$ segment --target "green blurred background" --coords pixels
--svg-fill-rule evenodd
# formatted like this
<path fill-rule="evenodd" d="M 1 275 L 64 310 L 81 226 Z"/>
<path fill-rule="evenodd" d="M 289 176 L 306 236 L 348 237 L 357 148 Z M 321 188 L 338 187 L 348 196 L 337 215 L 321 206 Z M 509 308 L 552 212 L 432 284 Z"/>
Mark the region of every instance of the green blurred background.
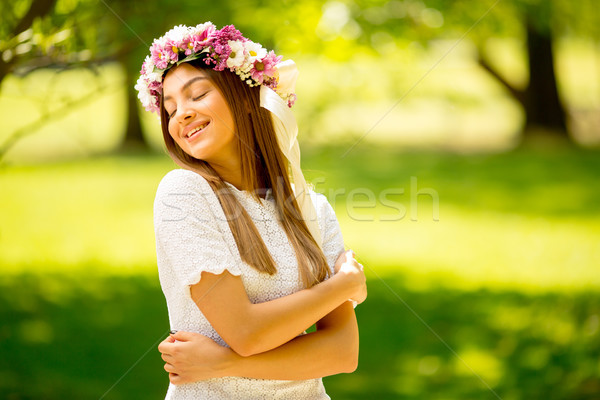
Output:
<path fill-rule="evenodd" d="M 151 41 L 176 24 L 194 25 L 211 19 L 218 27 L 234 23 L 246 36 L 297 62 L 300 71 L 296 107 L 305 175 L 334 206 L 347 244 L 367 268 L 370 298 L 356 309 L 361 333 L 360 365 L 356 373 L 324 378 L 333 399 L 600 399 L 600 15 L 594 0 L 419 1 L 415 0 L 283 1 L 212 1 L 17 0 L 0 4 L 0 399 L 162 399 L 168 383 L 156 346 L 168 330 L 167 310 L 157 277 L 152 220 L 153 195 L 162 176 L 175 167 L 163 151 L 158 120 L 140 110 L 133 86 Z"/>

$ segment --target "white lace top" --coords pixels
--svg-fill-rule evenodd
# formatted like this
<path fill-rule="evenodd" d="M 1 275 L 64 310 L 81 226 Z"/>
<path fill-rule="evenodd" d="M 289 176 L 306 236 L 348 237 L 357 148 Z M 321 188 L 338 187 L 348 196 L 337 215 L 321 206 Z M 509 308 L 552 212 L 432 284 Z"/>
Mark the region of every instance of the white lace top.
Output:
<path fill-rule="evenodd" d="M 198 282 L 202 271 L 219 274 L 227 269 L 230 273 L 241 277 L 248 296 L 253 303 L 265 302 L 291 294 L 302 289 L 295 252 L 277 218 L 275 203 L 269 188 L 265 199 L 260 199 L 260 204 L 246 191 L 241 191 L 231 184 L 226 182 L 254 222 L 276 264 L 278 271 L 274 276 L 259 272 L 242 261 L 236 243 L 218 199 L 206 180 L 198 174 L 188 170 L 176 169 L 168 173 L 159 184 L 154 205 L 154 221 L 157 251 L 157 261 L 161 286 L 166 298 L 171 329 L 197 332 L 207 336 L 222 345 L 227 345 L 215 331 L 191 298 L 189 286 Z M 253 379 L 241 377 L 226 377 L 179 385 L 169 384 L 166 400 L 191 399 L 306 399 L 317 400 L 330 398 L 326 393 L 321 379 L 294 381 Z M 331 270 L 340 253 L 344 251 L 344 244 L 338 221 L 333 210 L 326 197 L 322 194 L 310 191 L 311 198 L 314 202 L 322 235 L 324 252 Z"/>

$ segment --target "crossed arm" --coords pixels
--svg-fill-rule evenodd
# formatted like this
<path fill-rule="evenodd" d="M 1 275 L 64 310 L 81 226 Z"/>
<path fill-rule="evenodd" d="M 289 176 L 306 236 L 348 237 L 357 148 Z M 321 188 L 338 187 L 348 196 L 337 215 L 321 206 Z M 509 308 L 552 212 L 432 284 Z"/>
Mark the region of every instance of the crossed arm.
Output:
<path fill-rule="evenodd" d="M 355 370 L 358 362 L 358 330 L 353 308 L 347 299 L 352 298 L 361 301 L 366 297 L 364 275 L 356 262 L 347 251 L 341 254 L 336 263 L 336 275 L 326 281 L 312 287 L 269 302 L 253 304 L 248 299 L 240 279 L 226 272 L 219 275 L 203 273 L 199 283 L 191 287 L 192 298 L 215 329 L 231 348 L 222 347 L 202 335 L 186 332 L 178 332 L 161 343 L 159 347 L 172 383 L 177 384 L 223 376 L 241 376 L 266 379 L 287 379 L 294 380 L 315 378 Z M 305 335 L 297 336 L 316 322 L 316 331 Z"/>

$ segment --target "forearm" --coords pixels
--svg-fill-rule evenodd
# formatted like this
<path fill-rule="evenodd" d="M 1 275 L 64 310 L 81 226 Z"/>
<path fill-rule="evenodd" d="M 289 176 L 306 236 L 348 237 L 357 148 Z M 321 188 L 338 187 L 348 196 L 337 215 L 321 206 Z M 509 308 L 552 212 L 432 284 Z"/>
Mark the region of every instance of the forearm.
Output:
<path fill-rule="evenodd" d="M 349 262 L 343 262 L 338 272 L 330 278 L 314 286 L 277 299 L 261 303 L 253 304 L 248 297 L 242 280 L 226 271 L 219 275 L 203 272 L 200 281 L 190 287 L 190 294 L 200 310 L 225 342 L 240 355 L 248 356 L 271 350 L 291 340 L 345 302 L 364 286 L 364 273 Z"/>
<path fill-rule="evenodd" d="M 348 300 L 348 293 L 336 283 L 334 277 L 311 288 L 302 290 L 293 294 L 263 303 L 253 304 L 250 308 L 248 315 L 248 339 L 253 344 L 246 355 L 258 354 L 275 348 L 293 339 L 328 314 Z"/>
<path fill-rule="evenodd" d="M 358 360 L 358 330 L 356 318 L 351 304 L 347 301 L 327 316 L 335 319 L 335 323 L 324 324 L 315 332 L 297 337 L 281 346 L 266 352 L 247 357 L 242 357 L 232 352 L 233 361 L 225 372 L 223 376 L 239 376 L 262 379 L 291 380 L 300 380 L 316 378 L 341 373 L 355 371 Z"/>

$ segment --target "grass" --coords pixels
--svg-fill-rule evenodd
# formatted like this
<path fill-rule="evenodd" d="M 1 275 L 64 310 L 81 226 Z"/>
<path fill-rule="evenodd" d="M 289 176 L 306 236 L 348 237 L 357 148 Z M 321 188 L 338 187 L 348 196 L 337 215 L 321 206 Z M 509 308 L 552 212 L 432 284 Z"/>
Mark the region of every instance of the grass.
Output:
<path fill-rule="evenodd" d="M 361 335 L 360 367 L 355 373 L 324 378 L 332 399 L 596 399 L 600 397 L 600 207 L 600 159 L 598 152 L 570 147 L 524 148 L 510 152 L 470 154 L 406 150 L 407 143 L 462 150 L 510 148 L 524 118 L 512 100 L 472 62 L 466 41 L 429 74 L 429 70 L 453 43 L 442 43 L 431 51 L 409 50 L 388 55 L 387 61 L 361 58 L 340 66 L 323 59 L 293 57 L 301 67 L 296 114 L 300 122 L 303 166 L 306 175 L 335 207 L 347 247 L 353 248 L 369 274 L 369 299 L 357 309 Z M 10 163 L 55 160 L 49 164 L 3 166 L 0 174 L 0 399 L 162 399 L 168 384 L 156 346 L 168 330 L 167 309 L 158 283 L 152 223 L 152 201 L 159 179 L 174 166 L 163 154 L 94 156 L 117 147 L 125 129 L 123 71 L 110 63 L 94 74 L 83 70 L 38 71 L 24 78 L 9 77 L 1 83 L 0 118 L 6 125 L 0 134 L 0 143 L 42 115 L 75 100 L 80 104 L 60 113 L 50 124 L 32 125 L 4 160 Z M 558 84 L 571 111 L 598 109 L 597 50 L 592 43 L 558 42 Z M 489 38 L 490 51 L 504 75 L 519 85 L 527 79 L 519 43 Z M 155 117 L 146 115 L 142 122 L 155 148 L 161 141 Z M 589 143 L 598 142 L 597 132 L 589 125 Z M 351 147 L 365 132 L 371 133 L 355 147 Z M 76 155 L 79 161 L 55 161 Z M 427 79 L 412 87 L 427 72 Z"/>
<path fill-rule="evenodd" d="M 361 337 L 360 367 L 355 373 L 324 378 L 328 393 L 335 399 L 497 399 L 492 390 L 503 399 L 594 399 L 600 392 L 599 366 L 600 345 L 599 336 L 600 295 L 596 292 L 579 292 L 566 296 L 557 294 L 529 295 L 514 291 L 497 292 L 486 290 L 467 291 L 443 288 L 421 291 L 409 290 L 400 277 L 369 282 L 369 300 L 357 308 Z M 156 280 L 142 275 L 116 276 L 95 273 L 72 275 L 59 273 L 37 274 L 24 273 L 0 279 L 0 315 L 3 321 L 0 344 L 3 356 L 0 362 L 0 397 L 8 399 L 103 399 L 163 398 L 168 382 L 156 346 L 168 330 L 166 307 Z"/>
<path fill-rule="evenodd" d="M 320 187 L 336 204 L 337 213 L 343 228 L 347 245 L 354 248 L 381 275 L 395 274 L 399 269 L 414 277 L 415 285 L 423 284 L 423 277 L 440 281 L 452 280 L 451 286 L 519 288 L 523 290 L 568 290 L 579 287 L 598 286 L 600 280 L 593 266 L 600 265 L 600 255 L 597 244 L 600 239 L 600 214 L 596 205 L 600 203 L 598 157 L 595 151 L 560 148 L 533 151 L 525 149 L 499 154 L 464 155 L 444 153 L 407 152 L 390 148 L 362 146 L 351 152 L 340 162 L 340 156 L 348 147 L 322 149 L 312 165 L 314 176 L 328 178 Z M 361 203 L 368 196 L 349 196 L 353 190 L 371 193 L 377 200 L 377 207 L 360 209 Z M 397 204 L 393 207 L 382 207 L 381 192 L 392 189 L 405 191 L 391 198 Z M 334 196 L 336 190 L 345 191 L 345 195 Z"/>
<path fill-rule="evenodd" d="M 362 143 L 342 158 L 350 143 L 335 146 L 303 147 L 303 164 L 307 176 L 335 207 L 347 246 L 353 248 L 369 272 L 369 300 L 357 308 L 361 334 L 361 361 L 357 373 L 324 378 L 333 399 L 495 399 L 494 391 L 503 399 L 593 399 L 600 393 L 600 306 L 598 267 L 600 263 L 599 157 L 596 152 L 573 148 L 525 149 L 499 154 L 460 154 L 408 151 Z M 161 176 L 175 166 L 163 155 L 112 156 L 35 166 L 6 166 L 0 172 L 0 313 L 3 323 L 0 332 L 0 397 L 9 399 L 98 398 L 114 399 L 163 398 L 167 382 L 155 344 L 168 330 L 166 308 L 156 273 L 151 211 L 154 193 Z M 395 204 L 381 202 L 380 193 L 387 189 L 404 189 L 404 193 L 389 197 Z M 369 192 L 376 198 L 374 207 L 368 206 Z M 437 195 L 438 221 L 433 219 Z"/>
<path fill-rule="evenodd" d="M 349 146 L 305 148 L 303 161 L 308 179 L 315 183 L 315 190 L 324 193 L 335 207 L 346 241 L 376 274 L 386 276 L 401 272 L 410 277 L 416 288 L 426 282 L 452 280 L 451 286 L 519 288 L 523 290 L 573 289 L 600 286 L 600 279 L 593 266 L 599 265 L 600 215 L 596 206 L 600 201 L 598 157 L 594 151 L 571 149 L 539 151 L 523 150 L 500 154 L 472 155 L 397 151 L 391 148 L 362 145 L 343 158 L 339 157 Z M 144 270 L 154 263 L 154 243 L 151 214 L 154 193 L 159 179 L 175 165 L 164 156 L 149 155 L 133 157 L 105 157 L 80 162 L 48 164 L 42 168 L 34 166 L 7 167 L 0 176 L 0 185 L 8 190 L 1 200 L 0 250 L 4 272 L 37 271 L 41 265 L 59 269 L 78 268 L 82 265 L 97 265 L 121 273 Z M 398 192 L 389 195 L 385 204 L 380 195 L 385 190 Z"/>

